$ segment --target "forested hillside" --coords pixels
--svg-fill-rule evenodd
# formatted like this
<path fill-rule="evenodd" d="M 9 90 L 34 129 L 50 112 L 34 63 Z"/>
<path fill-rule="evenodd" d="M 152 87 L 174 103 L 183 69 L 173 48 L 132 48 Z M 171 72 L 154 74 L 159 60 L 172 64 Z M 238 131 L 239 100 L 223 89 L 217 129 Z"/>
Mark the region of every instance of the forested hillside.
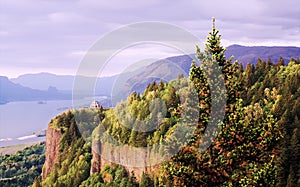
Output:
<path fill-rule="evenodd" d="M 36 145 L 26 148 L 22 151 L 18 151 L 16 154 L 10 155 L 6 155 L 0 156 L 0 187 L 10 187 L 29 186 L 32 184 L 35 178 L 40 176 L 45 159 L 45 143 L 41 143 Z"/>
<path fill-rule="evenodd" d="M 221 45 L 219 32 L 214 26 L 207 39 L 206 50 L 202 52 L 197 48 L 196 56 L 201 66 L 192 63 L 188 79 L 181 76 L 167 83 L 161 82 L 154 82 L 148 85 L 143 94 L 133 92 L 126 101 L 121 102 L 114 108 L 102 110 L 92 109 L 84 109 L 76 111 L 68 111 L 53 119 L 48 127 L 62 136 L 56 141 L 47 138 L 47 142 L 58 142 L 58 156 L 50 159 L 56 162 L 47 162 L 47 150 L 46 154 L 46 163 L 43 169 L 43 178 L 36 178 L 34 186 L 91 186 L 300 186 L 300 165 L 299 161 L 300 153 L 299 131 L 300 125 L 300 61 L 293 59 L 286 65 L 282 63 L 275 63 L 258 60 L 256 66 L 249 64 L 245 67 L 241 64 L 225 57 L 225 50 Z M 104 166 L 101 162 L 101 147 L 105 143 L 116 147 L 126 145 L 138 148 L 146 148 L 162 156 L 171 156 L 163 162 L 149 169 L 145 167 L 142 173 L 138 169 L 111 163 Z M 220 106 L 221 110 L 215 110 L 214 105 Z M 47 144 L 47 148 L 51 149 L 51 144 Z M 215 118 L 222 115 L 224 118 Z M 95 152 L 100 154 L 99 158 Z"/>
<path fill-rule="evenodd" d="M 269 47 L 271 46 L 247 46 L 235 45 L 231 45 L 226 48 L 226 53 L 225 53 L 227 56 L 234 55 L 236 60 L 237 60 L 245 65 L 248 63 L 254 64 L 255 65 L 258 59 L 260 59 L 264 61 L 275 62 L 275 63 L 284 61 L 286 65 L 290 60 L 292 58 L 300 58 L 300 49 L 299 47 L 277 46 Z"/>

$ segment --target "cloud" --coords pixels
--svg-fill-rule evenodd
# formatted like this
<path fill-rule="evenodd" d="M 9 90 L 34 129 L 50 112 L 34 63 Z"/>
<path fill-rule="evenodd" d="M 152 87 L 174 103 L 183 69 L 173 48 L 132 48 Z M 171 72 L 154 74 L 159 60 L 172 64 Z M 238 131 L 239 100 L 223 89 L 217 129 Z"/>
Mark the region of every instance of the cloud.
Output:
<path fill-rule="evenodd" d="M 20 69 L 24 68 L 24 73 L 28 72 L 29 65 L 33 71 L 42 69 L 46 71 L 51 68 L 59 73 L 64 71 L 75 72 L 84 52 L 88 50 L 97 40 L 113 30 L 130 23 L 146 21 L 159 21 L 178 25 L 196 35 L 204 41 L 211 26 L 211 17 L 216 17 L 216 24 L 222 35 L 224 46 L 234 43 L 252 45 L 285 45 L 300 46 L 300 29 L 299 20 L 300 10 L 297 1 L 291 0 L 282 1 L 278 0 L 271 1 L 249 0 L 242 1 L 230 0 L 201 1 L 197 0 L 186 1 L 182 0 L 167 1 L 155 0 L 151 1 L 115 0 L 106 1 L 90 0 L 63 1 L 57 0 L 26 0 L 22 1 L 12 0 L 0 0 L 0 37 L 1 63 L 0 75 L 6 75 L 8 69 L 16 66 Z M 143 49 L 140 53 L 148 54 Z"/>

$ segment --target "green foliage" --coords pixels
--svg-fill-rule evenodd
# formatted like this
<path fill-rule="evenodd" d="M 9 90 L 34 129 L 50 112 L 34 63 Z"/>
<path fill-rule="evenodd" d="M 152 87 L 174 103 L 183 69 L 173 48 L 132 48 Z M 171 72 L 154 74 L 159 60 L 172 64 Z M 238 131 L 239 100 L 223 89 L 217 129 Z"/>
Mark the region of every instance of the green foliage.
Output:
<path fill-rule="evenodd" d="M 83 139 L 79 131 L 76 123 L 74 114 L 70 111 L 62 114 L 54 119 L 54 123 L 55 127 L 63 133 L 60 142 L 60 150 L 59 161 L 56 165 L 54 171 L 50 173 L 47 177 L 42 183 L 43 186 L 78 186 L 85 180 L 89 177 L 90 164 L 91 158 L 91 148 Z"/>
<path fill-rule="evenodd" d="M 88 179 L 81 183 L 80 187 L 100 187 L 104 186 L 104 183 L 102 178 L 100 174 L 96 173 L 92 174 L 91 177 L 90 175 Z"/>
<path fill-rule="evenodd" d="M 231 60 L 225 61 L 224 50 L 220 44 L 220 35 L 213 25 L 213 30 L 209 34 L 207 42 L 206 49 L 203 55 L 197 47 L 197 56 L 203 65 L 198 67 L 193 62 L 190 73 L 190 77 L 197 89 L 199 98 L 199 108 L 200 112 L 199 121 L 199 129 L 195 134 L 194 141 L 189 145 L 181 149 L 179 153 L 173 156 L 171 160 L 165 163 L 163 169 L 168 181 L 175 186 L 273 186 L 277 183 L 278 169 L 275 163 L 279 160 L 277 156 L 279 142 L 282 137 L 282 126 L 272 112 L 279 107 L 280 97 L 276 88 L 268 89 L 269 84 L 265 83 L 261 84 L 256 84 L 256 82 L 263 81 L 269 74 L 273 75 L 274 72 L 270 71 L 273 66 L 258 61 L 257 69 L 249 65 L 246 68 L 245 73 L 236 63 L 232 64 Z M 211 101 L 209 97 L 211 94 L 211 88 L 216 89 L 213 85 L 209 85 L 209 80 L 214 73 L 219 68 L 214 65 L 216 61 L 222 72 L 225 82 L 227 99 L 226 112 L 223 122 L 219 124 L 221 130 L 218 135 L 207 149 L 200 153 L 199 145 L 209 141 L 202 135 L 208 123 L 211 113 Z M 245 107 L 243 101 L 239 96 L 243 89 L 241 88 L 246 85 L 251 87 L 254 83 L 255 92 L 251 90 L 247 94 L 243 94 L 248 101 L 246 103 L 253 103 Z M 211 137 L 215 130 L 210 132 Z"/>
<path fill-rule="evenodd" d="M 90 108 L 92 109 L 87 109 L 75 110 L 74 109 L 73 114 L 75 117 L 76 122 L 79 132 L 80 130 L 81 135 L 87 142 L 91 142 L 91 136 L 93 131 L 105 117 L 104 111 L 98 109 L 94 109 Z"/>
<path fill-rule="evenodd" d="M 145 174 L 143 171 L 141 178 L 139 186 L 142 187 L 153 187 L 154 185 L 153 181 L 152 180 L 148 174 Z"/>
<path fill-rule="evenodd" d="M 280 147 L 277 158 L 280 158 L 276 162 L 278 175 L 277 186 L 285 186 L 292 183 L 296 184 L 299 179 L 299 162 L 299 143 L 296 143 L 298 138 L 293 138 L 293 135 L 300 126 L 299 122 L 300 106 L 300 91 L 300 82 L 299 84 L 300 76 L 300 65 L 293 60 L 285 67 L 282 62 L 277 65 L 269 62 L 267 63 L 258 59 L 258 64 L 256 68 L 252 65 L 248 65 L 242 75 L 243 85 L 244 89 L 241 95 L 244 100 L 244 105 L 253 105 L 256 101 L 261 103 L 265 102 L 260 98 L 264 98 L 264 90 L 267 88 L 275 88 L 278 96 L 273 106 L 269 106 L 270 113 L 277 121 L 277 125 L 279 126 L 280 130 L 284 137 L 280 143 Z"/>
<path fill-rule="evenodd" d="M 108 165 L 104 167 L 100 174 L 98 173 L 93 174 L 79 186 L 83 187 L 87 187 L 89 186 L 93 187 L 95 186 L 102 187 L 119 187 L 119 186 L 123 187 L 127 187 L 138 186 L 138 183 L 137 183 L 133 173 L 129 176 L 127 172 L 122 166 L 114 164 L 110 165 Z"/>
<path fill-rule="evenodd" d="M 105 128 L 105 132 L 101 132 L 97 137 L 101 137 L 101 141 L 116 144 L 128 144 L 137 147 L 151 146 L 160 143 L 161 139 L 165 139 L 165 134 L 171 134 L 170 129 L 179 121 L 182 109 L 182 107 L 188 104 L 187 99 L 191 92 L 188 88 L 188 79 L 180 78 L 167 83 L 162 82 L 158 84 L 155 82 L 149 85 L 141 96 L 135 92 L 130 95 L 127 100 L 118 104 L 115 109 L 110 109 L 105 112 L 105 117 L 102 122 L 103 127 Z M 179 94 L 183 96 L 179 99 Z M 113 141 L 110 137 L 114 137 Z"/>
<path fill-rule="evenodd" d="M 45 142 L 25 148 L 23 151 L 19 151 L 15 154 L 11 155 L 0 156 L 0 175 L 1 177 L 0 182 L 0 186 L 4 187 L 23 186 L 27 186 L 31 185 L 36 177 L 41 175 L 43 164 L 45 160 Z"/>

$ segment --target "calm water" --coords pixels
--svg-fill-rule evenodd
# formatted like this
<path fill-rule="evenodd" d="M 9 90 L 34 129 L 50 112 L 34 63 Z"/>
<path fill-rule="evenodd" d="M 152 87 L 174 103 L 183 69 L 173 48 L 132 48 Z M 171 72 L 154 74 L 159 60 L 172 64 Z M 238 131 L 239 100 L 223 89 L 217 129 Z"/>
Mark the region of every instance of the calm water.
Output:
<path fill-rule="evenodd" d="M 38 101 L 22 102 L 12 102 L 4 105 L 0 105 L 0 147 L 22 143 L 29 142 L 39 141 L 45 139 L 45 137 L 39 138 L 32 136 L 34 132 L 35 133 L 47 128 L 48 124 L 52 118 L 66 110 L 72 108 L 72 100 L 56 100 L 52 101 L 43 101 L 42 104 Z M 83 106 L 88 106 L 92 102 L 93 98 L 87 98 L 82 101 Z M 99 100 L 99 98 L 96 99 Z"/>

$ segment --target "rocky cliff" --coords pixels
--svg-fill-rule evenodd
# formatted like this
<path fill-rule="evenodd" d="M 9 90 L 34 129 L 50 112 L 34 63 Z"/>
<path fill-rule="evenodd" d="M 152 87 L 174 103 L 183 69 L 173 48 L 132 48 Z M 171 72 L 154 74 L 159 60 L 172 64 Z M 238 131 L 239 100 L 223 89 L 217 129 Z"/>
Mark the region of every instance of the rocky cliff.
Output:
<path fill-rule="evenodd" d="M 124 145 L 120 146 L 116 146 L 106 143 L 102 143 L 99 141 L 93 141 L 91 150 L 92 158 L 90 161 L 90 173 L 100 173 L 103 168 L 107 165 L 114 164 L 119 164 L 123 166 L 129 173 L 134 172 L 136 178 L 139 181 L 143 173 L 150 173 L 154 172 L 156 168 L 155 165 L 157 165 L 162 158 L 160 158 L 149 149 L 145 148 L 137 148 L 132 146 Z M 50 123 L 47 130 L 46 139 L 46 158 L 43 169 L 42 176 L 45 180 L 54 169 L 59 162 L 63 162 L 61 155 L 60 149 L 61 141 L 66 141 L 66 133 L 70 133 L 71 126 L 64 126 L 64 123 L 68 123 L 69 118 L 68 115 L 61 115 L 55 120 L 54 124 Z M 83 147 L 77 147 L 76 149 L 80 148 L 83 149 Z M 72 140 L 72 141 L 76 141 L 76 138 Z"/>
<path fill-rule="evenodd" d="M 56 164 L 58 162 L 59 154 L 59 148 L 60 142 L 62 135 L 60 131 L 54 128 L 53 129 L 53 124 L 49 124 L 48 127 L 46 135 L 46 144 L 45 163 L 44 163 L 42 175 L 43 179 L 45 179 L 48 175 L 50 173 L 54 170 L 55 166 L 55 162 Z"/>
<path fill-rule="evenodd" d="M 149 174 L 153 172 L 157 169 L 158 165 L 164 158 L 153 152 L 148 148 L 139 148 L 126 145 L 117 146 L 105 143 L 103 144 L 99 142 L 93 142 L 92 154 L 91 169 L 91 174 L 95 173 L 99 173 L 106 165 L 113 164 L 119 164 L 125 167 L 125 168 L 130 174 L 132 171 L 139 182 L 143 172 Z"/>

